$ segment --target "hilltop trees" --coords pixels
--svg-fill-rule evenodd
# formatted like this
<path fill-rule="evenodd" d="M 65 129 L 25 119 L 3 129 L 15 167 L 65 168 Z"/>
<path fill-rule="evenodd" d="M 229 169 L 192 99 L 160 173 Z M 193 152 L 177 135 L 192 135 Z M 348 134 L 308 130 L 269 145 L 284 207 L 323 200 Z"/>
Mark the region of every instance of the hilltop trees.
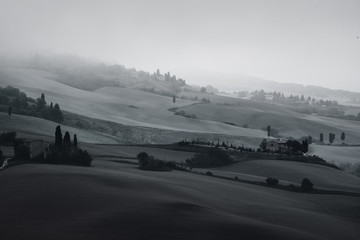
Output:
<path fill-rule="evenodd" d="M 25 93 L 20 91 L 19 89 L 8 86 L 4 88 L 0 87 L 0 111 L 7 112 L 10 118 L 13 112 L 14 113 L 31 116 L 38 117 L 59 123 L 63 121 L 64 119 L 63 115 L 58 104 L 55 104 L 55 107 L 53 109 L 52 104 L 49 106 L 46 105 L 45 95 L 43 92 L 36 100 L 27 96 Z"/>
<path fill-rule="evenodd" d="M 324 136 L 323 133 L 320 133 L 320 141 L 322 144 L 324 140 Z"/>

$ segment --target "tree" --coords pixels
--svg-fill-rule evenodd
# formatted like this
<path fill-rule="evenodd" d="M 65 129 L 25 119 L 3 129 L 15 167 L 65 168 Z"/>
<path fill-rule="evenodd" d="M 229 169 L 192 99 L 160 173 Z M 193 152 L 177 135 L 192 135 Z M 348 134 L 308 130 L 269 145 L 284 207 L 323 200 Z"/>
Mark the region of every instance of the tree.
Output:
<path fill-rule="evenodd" d="M 12 112 L 12 106 L 9 106 L 8 108 L 8 112 L 9 118 L 11 118 Z"/>
<path fill-rule="evenodd" d="M 62 137 L 61 128 L 59 124 L 56 128 L 55 137 L 55 146 L 59 148 L 61 148 L 62 144 Z"/>
<path fill-rule="evenodd" d="M 308 152 L 308 143 L 307 139 L 306 139 L 302 141 L 301 148 L 301 152 L 305 153 Z"/>
<path fill-rule="evenodd" d="M 320 133 L 320 142 L 323 143 L 324 139 L 323 133 Z"/>
<path fill-rule="evenodd" d="M 201 87 L 200 92 L 205 93 L 206 93 L 206 88 L 205 87 Z"/>
<path fill-rule="evenodd" d="M 260 145 L 260 148 L 263 149 L 261 150 L 265 152 L 266 150 L 267 140 L 265 139 L 263 139 Z"/>
<path fill-rule="evenodd" d="M 45 102 L 47 102 L 45 100 L 45 96 L 43 92 L 41 95 L 41 100 Z"/>
<path fill-rule="evenodd" d="M 174 94 L 173 99 L 173 103 L 177 102 L 176 101 L 176 96 Z"/>
<path fill-rule="evenodd" d="M 71 144 L 71 142 L 70 135 L 68 131 L 67 130 L 64 136 L 63 142 L 63 146 L 67 148 L 70 148 Z"/>
<path fill-rule="evenodd" d="M 59 104 L 57 102 L 54 106 L 54 109 L 59 110 L 60 110 Z"/>
<path fill-rule="evenodd" d="M 77 136 L 78 135 L 74 134 L 73 143 L 74 148 L 77 148 L 77 144 L 78 146 L 77 141 Z"/>
<path fill-rule="evenodd" d="M 271 128 L 269 124 L 267 127 L 267 136 L 270 137 Z"/>
<path fill-rule="evenodd" d="M 345 139 L 345 133 L 343 131 L 341 135 L 341 140 L 344 141 Z"/>
<path fill-rule="evenodd" d="M 52 110 L 53 106 L 53 102 L 51 102 L 50 107 Z"/>
<path fill-rule="evenodd" d="M 314 185 L 308 178 L 304 178 L 302 181 L 301 185 L 301 189 L 303 192 L 307 192 L 312 190 Z"/>
<path fill-rule="evenodd" d="M 335 139 L 335 134 L 333 133 L 329 133 L 329 143 L 332 144 Z"/>

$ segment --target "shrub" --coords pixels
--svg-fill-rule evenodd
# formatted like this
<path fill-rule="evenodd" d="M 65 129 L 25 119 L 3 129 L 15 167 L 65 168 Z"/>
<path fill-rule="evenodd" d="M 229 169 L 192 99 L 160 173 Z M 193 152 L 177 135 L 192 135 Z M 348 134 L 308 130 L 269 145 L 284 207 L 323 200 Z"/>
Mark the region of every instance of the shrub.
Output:
<path fill-rule="evenodd" d="M 272 185 L 277 185 L 279 182 L 280 181 L 276 178 L 268 177 L 266 180 L 267 184 Z"/>
<path fill-rule="evenodd" d="M 303 192 L 307 192 L 312 190 L 314 185 L 308 178 L 304 178 L 302 181 L 301 185 L 301 189 Z"/>
<path fill-rule="evenodd" d="M 213 173 L 210 171 L 208 171 L 207 170 L 206 175 L 211 176 L 213 176 Z"/>
<path fill-rule="evenodd" d="M 0 145 L 4 145 L 13 144 L 16 136 L 16 132 L 5 132 L 0 135 Z"/>
<path fill-rule="evenodd" d="M 140 165 L 147 165 L 147 162 L 149 158 L 149 155 L 145 152 L 141 152 L 137 155 L 137 159 L 139 160 Z"/>
<path fill-rule="evenodd" d="M 160 171 L 171 171 L 171 170 L 176 168 L 176 164 L 173 162 L 169 162 L 157 159 L 152 156 L 149 156 L 145 159 L 147 160 L 139 160 L 140 165 L 139 168 L 143 170 Z"/>
<path fill-rule="evenodd" d="M 194 167 L 212 167 L 221 166 L 233 163 L 234 162 L 233 160 L 227 152 L 219 148 L 215 147 L 213 148 L 209 148 L 207 151 L 200 153 L 195 154 L 191 159 L 187 159 L 186 162 L 189 166 Z"/>
<path fill-rule="evenodd" d="M 75 164 L 75 165 L 86 166 L 91 166 L 92 158 L 89 153 L 85 150 L 80 149 L 76 149 L 71 153 L 70 158 L 71 162 Z"/>

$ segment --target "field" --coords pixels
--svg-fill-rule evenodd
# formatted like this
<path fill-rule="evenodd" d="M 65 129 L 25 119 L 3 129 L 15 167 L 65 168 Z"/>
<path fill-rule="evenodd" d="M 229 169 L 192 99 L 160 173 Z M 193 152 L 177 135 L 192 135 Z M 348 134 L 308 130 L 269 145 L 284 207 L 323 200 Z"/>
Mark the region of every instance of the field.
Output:
<path fill-rule="evenodd" d="M 274 129 L 278 130 L 280 135 L 286 137 L 292 137 L 297 138 L 310 135 L 318 139 L 320 134 L 322 132 L 326 143 L 329 131 L 336 134 L 336 138 L 333 144 L 341 144 L 340 136 L 343 131 L 346 135 L 346 142 L 352 144 L 356 144 L 360 143 L 360 121 L 353 121 L 334 118 L 303 114 L 297 113 L 285 107 L 273 104 L 265 104 L 243 100 L 235 105 L 213 104 L 195 104 L 183 107 L 179 110 L 182 110 L 189 114 L 196 114 L 199 119 L 222 122 L 228 122 L 233 123 L 239 126 L 248 125 L 249 128 L 256 128 L 260 129 L 269 125 Z"/>
<path fill-rule="evenodd" d="M 1 185 L 2 201 L 0 208 L 0 234 L 3 239 L 99 239 L 166 239 L 239 239 L 357 239 L 360 233 L 359 223 L 360 203 L 358 197 L 336 196 L 297 193 L 247 184 L 184 172 L 152 172 L 142 171 L 131 165 L 102 160 L 95 160 L 91 168 L 31 164 L 12 167 L 0 173 L 0 181 L 7 183 Z"/>
<path fill-rule="evenodd" d="M 311 152 L 309 153 L 317 155 L 325 159 L 329 162 L 331 163 L 332 162 L 336 164 L 345 163 L 359 163 L 360 161 L 360 146 L 339 146 L 319 145 L 312 145 L 311 148 Z"/>
<path fill-rule="evenodd" d="M 58 124 L 50 121 L 38 118 L 20 115 L 13 114 L 10 120 L 7 114 L 0 112 L 0 132 L 5 132 L 14 131 L 17 133 L 17 137 L 33 138 L 38 139 L 43 139 L 52 142 L 54 138 L 55 134 L 55 129 Z M 87 131 L 66 126 L 61 126 L 63 134 L 67 131 L 72 135 L 77 133 L 77 137 L 81 142 L 94 143 L 104 143 L 113 144 L 117 143 L 111 136 L 107 136 L 100 133 L 92 132 Z"/>
<path fill-rule="evenodd" d="M 61 127 L 63 133 L 77 134 L 80 147 L 88 151 L 95 158 L 90 167 L 38 164 L 25 164 L 13 166 L 0 171 L 0 190 L 1 194 L 0 215 L 0 239 L 190 239 L 334 239 L 360 239 L 360 197 L 351 195 L 303 193 L 234 181 L 235 176 L 240 179 L 264 182 L 267 177 L 279 178 L 281 185 L 300 184 L 303 178 L 309 178 L 318 189 L 360 193 L 360 179 L 343 171 L 320 165 L 293 161 L 271 160 L 257 160 L 241 161 L 229 166 L 206 169 L 193 168 L 191 172 L 182 171 L 156 172 L 138 170 L 136 155 L 143 151 L 159 159 L 182 163 L 195 153 L 162 148 L 151 144 L 170 144 L 185 139 L 215 142 L 220 141 L 257 148 L 262 139 L 266 137 L 266 132 L 260 129 L 269 125 L 283 136 L 300 137 L 308 135 L 318 138 L 320 132 L 324 133 L 326 143 L 329 131 L 336 134 L 335 146 L 311 144 L 309 154 L 322 157 L 329 162 L 359 162 L 360 151 L 358 146 L 340 146 L 339 136 L 343 130 L 346 134 L 345 144 L 360 144 L 360 122 L 297 113 L 293 109 L 271 104 L 260 103 L 206 93 L 198 93 L 197 98 L 210 98 L 211 104 L 179 99 L 174 104 L 171 98 L 137 90 L 135 82 L 131 88 L 111 87 L 100 88 L 94 91 L 84 91 L 56 81 L 60 76 L 37 70 L 0 66 L 0 84 L 17 87 L 33 98 L 38 98 L 41 93 L 45 93 L 47 103 L 56 102 L 64 112 L 65 120 Z M 16 131 L 19 137 L 45 140 L 53 143 L 56 123 L 37 118 L 13 114 L 10 119 L 6 113 L 0 113 L 0 132 Z M 195 119 L 175 115 L 170 108 L 196 115 Z M 193 99 L 195 93 L 190 90 L 179 94 Z M 224 179 L 204 175 L 210 170 L 214 175 L 228 177 Z"/>
<path fill-rule="evenodd" d="M 211 133 L 226 134 L 238 136 L 263 137 L 265 133 L 259 130 L 249 130 L 228 125 L 221 122 L 185 118 L 180 116 L 175 116 L 173 112 L 167 110 L 170 108 L 183 106 L 195 103 L 190 101 L 178 99 L 174 105 L 171 98 L 127 88 L 103 88 L 92 92 L 86 91 L 71 87 L 55 81 L 55 76 L 49 73 L 35 70 L 12 68 L 0 67 L 1 84 L 18 87 L 31 97 L 38 98 L 41 93 L 45 93 L 47 103 L 55 102 L 60 104 L 61 109 L 84 116 L 128 125 L 141 126 L 170 130 L 203 133 Z"/>

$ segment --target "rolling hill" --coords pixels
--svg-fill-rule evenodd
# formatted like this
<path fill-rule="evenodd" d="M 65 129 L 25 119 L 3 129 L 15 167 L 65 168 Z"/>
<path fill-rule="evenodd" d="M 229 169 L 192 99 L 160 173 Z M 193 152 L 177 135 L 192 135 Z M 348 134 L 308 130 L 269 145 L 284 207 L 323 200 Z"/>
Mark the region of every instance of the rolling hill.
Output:
<path fill-rule="evenodd" d="M 251 185 L 194 174 L 174 171 L 165 173 L 142 171 L 132 165 L 116 163 L 109 161 L 95 161 L 92 168 L 29 164 L 10 168 L 0 174 L 0 181 L 8 183 L 0 185 L 2 196 L 2 203 L 0 207 L 0 230 L 2 238 L 11 239 L 46 239 L 105 239 L 147 239 L 151 238 L 162 239 L 277 239 L 356 239 L 359 235 L 359 204 L 358 197 L 294 193 L 265 187 Z"/>

